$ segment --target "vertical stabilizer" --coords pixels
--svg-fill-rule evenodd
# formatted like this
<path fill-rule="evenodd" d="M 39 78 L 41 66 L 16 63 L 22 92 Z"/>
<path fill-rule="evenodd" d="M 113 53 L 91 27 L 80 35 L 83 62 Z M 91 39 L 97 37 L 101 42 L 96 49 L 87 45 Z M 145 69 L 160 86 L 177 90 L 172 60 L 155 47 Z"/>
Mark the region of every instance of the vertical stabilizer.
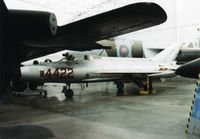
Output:
<path fill-rule="evenodd" d="M 170 63 L 174 62 L 180 51 L 180 50 L 184 44 L 185 43 L 175 43 L 173 44 L 162 51 L 152 58 L 151 59 L 159 63 Z"/>

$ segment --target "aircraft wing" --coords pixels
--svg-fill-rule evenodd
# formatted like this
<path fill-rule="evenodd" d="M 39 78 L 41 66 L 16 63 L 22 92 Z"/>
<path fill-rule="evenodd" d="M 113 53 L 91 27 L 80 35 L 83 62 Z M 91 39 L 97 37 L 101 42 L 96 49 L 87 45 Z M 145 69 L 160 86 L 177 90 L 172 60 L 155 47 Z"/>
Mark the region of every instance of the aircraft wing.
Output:
<path fill-rule="evenodd" d="M 161 72 L 153 70 L 139 70 L 135 71 L 137 70 L 134 71 L 130 69 L 129 71 L 129 69 L 123 70 L 118 69 L 116 70 L 107 70 L 103 71 L 105 70 L 94 72 L 92 73 L 95 74 L 95 73 L 102 74 L 157 74 L 161 73 Z"/>
<path fill-rule="evenodd" d="M 160 24 L 166 21 L 167 17 L 166 13 L 165 12 L 161 7 L 154 3 L 135 3 L 137 4 L 133 4 L 120 8 L 104 13 L 91 17 L 63 26 L 59 28 L 59 33 L 65 36 L 66 35 L 76 35 L 74 36 L 76 39 L 77 34 L 81 34 L 86 40 L 96 41 L 113 37 L 127 33 L 128 33 L 142 29 Z"/>
<path fill-rule="evenodd" d="M 157 78 L 164 78 L 175 77 L 176 76 L 175 71 L 169 71 L 165 72 L 157 73 L 153 74 L 149 74 L 148 77 Z"/>
<path fill-rule="evenodd" d="M 96 41 L 109 38 L 139 30 L 161 24 L 167 20 L 167 16 L 164 10 L 158 5 L 154 3 L 148 3 L 140 2 L 142 3 L 137 3 L 116 9 L 97 15 L 59 27 L 57 29 L 57 34 L 53 36 L 43 35 L 38 34 L 31 38 L 31 30 L 28 37 L 24 36 L 20 36 L 20 40 L 19 44 L 21 45 L 21 57 L 22 61 L 30 59 L 65 49 L 74 50 L 87 50 L 105 48 L 101 45 L 96 43 Z M 3 7 L 5 10 L 0 11 L 7 11 L 1 1 L 1 8 Z M 19 29 L 19 31 L 25 31 L 23 30 Z M 28 21 L 28 19 L 24 21 Z"/>
<path fill-rule="evenodd" d="M 102 82 L 115 81 L 119 80 L 119 78 L 95 78 L 91 79 L 85 79 L 80 82 L 87 82 L 85 83 L 92 82 Z"/>

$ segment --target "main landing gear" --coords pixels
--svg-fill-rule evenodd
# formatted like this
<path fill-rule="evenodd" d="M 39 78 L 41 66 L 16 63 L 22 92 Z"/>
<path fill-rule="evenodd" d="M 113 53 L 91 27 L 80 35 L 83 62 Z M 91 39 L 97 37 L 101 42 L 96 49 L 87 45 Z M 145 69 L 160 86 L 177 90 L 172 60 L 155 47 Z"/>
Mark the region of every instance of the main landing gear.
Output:
<path fill-rule="evenodd" d="M 120 81 L 118 82 L 116 82 L 117 90 L 118 88 L 116 95 L 119 96 L 123 96 L 124 94 L 124 83 Z"/>
<path fill-rule="evenodd" d="M 66 84 L 66 86 L 63 86 L 62 94 L 63 93 L 64 93 L 66 98 L 68 99 L 72 99 L 74 94 L 73 90 L 71 89 L 70 88 L 70 84 Z"/>
<path fill-rule="evenodd" d="M 135 81 L 135 82 L 141 89 L 140 88 L 140 93 L 141 95 L 156 94 L 156 92 L 153 88 L 152 83 L 152 78 L 151 77 L 147 77 L 146 84 L 141 83 L 143 82 Z"/>

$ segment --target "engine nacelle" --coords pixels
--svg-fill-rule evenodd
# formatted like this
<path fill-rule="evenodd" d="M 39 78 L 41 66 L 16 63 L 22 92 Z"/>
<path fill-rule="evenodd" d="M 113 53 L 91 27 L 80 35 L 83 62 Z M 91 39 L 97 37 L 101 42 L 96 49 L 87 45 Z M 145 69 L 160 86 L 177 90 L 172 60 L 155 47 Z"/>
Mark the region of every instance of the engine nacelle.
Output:
<path fill-rule="evenodd" d="M 132 46 L 131 47 L 131 51 L 132 57 L 141 58 L 144 56 L 143 45 L 141 41 L 134 41 Z"/>
<path fill-rule="evenodd" d="M 9 10 L 10 14 L 10 21 L 13 26 L 12 30 L 14 30 L 11 32 L 15 32 L 19 37 L 25 37 L 23 36 L 30 37 L 36 37 L 44 35 L 56 35 L 57 31 L 57 20 L 55 14 L 47 12 L 36 11 L 20 10 Z"/>
<path fill-rule="evenodd" d="M 128 42 L 130 43 L 124 43 L 124 44 L 122 43 L 118 45 L 117 46 L 114 42 L 113 44 L 112 42 L 111 49 L 106 49 L 106 51 L 108 55 L 108 56 L 113 57 L 131 57 L 140 58 L 144 57 L 144 54 L 143 45 L 142 41 L 133 41 L 132 43 Z"/>

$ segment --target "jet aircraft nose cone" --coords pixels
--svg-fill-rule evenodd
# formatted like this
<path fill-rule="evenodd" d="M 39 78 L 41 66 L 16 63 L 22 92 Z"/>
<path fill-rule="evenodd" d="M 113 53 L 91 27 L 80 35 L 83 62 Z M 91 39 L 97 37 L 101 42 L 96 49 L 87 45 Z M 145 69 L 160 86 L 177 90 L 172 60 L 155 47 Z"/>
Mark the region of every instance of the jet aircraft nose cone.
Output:
<path fill-rule="evenodd" d="M 41 66 L 31 65 L 28 65 L 20 67 L 21 75 L 21 79 L 25 81 L 28 80 L 28 81 L 31 80 L 37 80 L 40 76 L 40 69 L 44 67 Z"/>
<path fill-rule="evenodd" d="M 181 66 L 176 70 L 176 74 L 184 77 L 194 78 L 198 78 L 198 76 L 200 72 L 200 58 L 199 58 L 197 59 L 196 59 L 185 64 L 184 64 Z"/>
<path fill-rule="evenodd" d="M 24 80 L 28 79 L 31 73 L 30 66 L 24 66 L 20 67 L 21 74 L 21 78 Z"/>

